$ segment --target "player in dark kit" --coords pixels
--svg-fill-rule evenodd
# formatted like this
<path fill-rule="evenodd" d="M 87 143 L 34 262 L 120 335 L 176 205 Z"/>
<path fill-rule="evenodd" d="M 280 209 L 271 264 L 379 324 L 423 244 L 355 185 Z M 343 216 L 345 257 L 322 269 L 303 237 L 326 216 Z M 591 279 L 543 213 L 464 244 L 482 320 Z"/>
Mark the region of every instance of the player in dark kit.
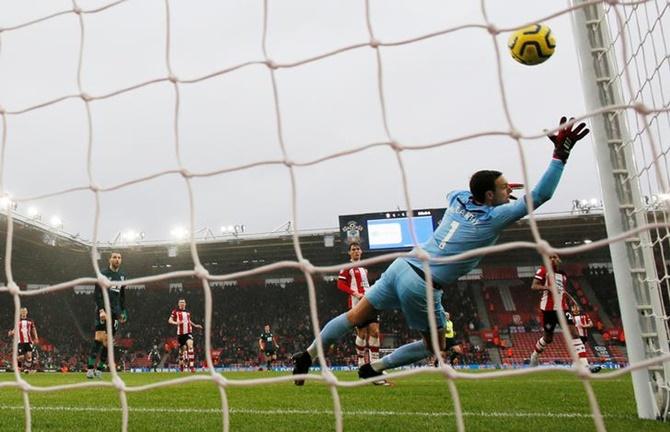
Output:
<path fill-rule="evenodd" d="M 148 355 L 148 359 L 151 363 L 151 367 L 154 372 L 156 372 L 157 367 L 160 362 L 161 358 L 157 345 L 153 345 L 152 349 Z"/>
<path fill-rule="evenodd" d="M 107 356 L 107 330 L 106 325 L 107 315 L 105 310 L 102 289 L 100 285 L 96 284 L 94 294 L 96 305 L 95 332 L 94 340 L 88 360 L 86 377 L 89 379 L 96 378 L 101 378 L 103 372 L 106 366 Z M 108 288 L 108 294 L 110 305 L 112 332 L 115 334 L 120 323 L 125 323 L 127 319 L 127 312 L 125 308 L 125 286 L 119 283 L 113 285 Z M 127 276 L 120 268 L 122 261 L 122 255 L 117 252 L 112 252 L 109 261 L 109 267 L 100 272 L 112 282 L 121 282 L 127 279 Z M 99 360 L 97 370 L 95 369 L 96 360 L 99 355 Z"/>
<path fill-rule="evenodd" d="M 277 341 L 270 329 L 270 325 L 266 324 L 264 327 L 264 330 L 259 337 L 259 350 L 264 353 L 266 361 L 267 370 L 270 370 L 272 365 L 272 361 L 276 360 L 276 354 L 278 350 L 278 346 Z"/>

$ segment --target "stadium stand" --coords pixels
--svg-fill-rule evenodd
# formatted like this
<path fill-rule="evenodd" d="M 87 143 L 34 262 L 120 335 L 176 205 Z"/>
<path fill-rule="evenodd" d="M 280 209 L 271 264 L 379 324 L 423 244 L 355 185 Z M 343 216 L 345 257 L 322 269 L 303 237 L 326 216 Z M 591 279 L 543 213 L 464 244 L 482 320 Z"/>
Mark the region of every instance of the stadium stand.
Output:
<path fill-rule="evenodd" d="M 517 277 L 519 265 L 533 268 L 539 261 L 534 251 L 520 251 L 512 256 L 505 254 L 487 256 L 482 262 L 481 277 L 467 278 L 445 289 L 444 306 L 451 313 L 458 339 L 462 340 L 465 352 L 463 364 L 489 362 L 487 347 L 496 346 L 504 363 L 522 363 L 527 356 L 527 341 L 538 339 L 537 296 L 529 291 L 530 279 Z M 270 323 L 279 342 L 278 364 L 288 364 L 289 355 L 314 338 L 309 318 L 306 283 L 302 272 L 286 271 L 213 284 L 212 344 L 215 363 L 222 366 L 255 368 L 261 363 L 256 342 L 264 323 Z M 185 297 L 196 322 L 203 322 L 204 296 L 197 278 L 186 278 L 128 287 L 129 322 L 120 329 L 116 345 L 122 367 L 148 367 L 147 353 L 155 343 L 164 351 L 163 365 L 169 366 L 176 363 L 174 328 L 166 322 L 178 298 Z M 46 295 L 21 297 L 22 304 L 28 307 L 40 333 L 40 368 L 82 370 L 88 352 L 93 326 L 92 286 L 78 286 Z M 94 276 L 90 245 L 69 236 L 55 234 L 21 221 L 15 221 L 12 267 L 14 278 L 25 291 L 86 276 Z M 197 246 L 201 261 L 211 274 L 222 274 L 245 270 L 271 262 L 295 259 L 291 235 L 281 234 L 265 237 L 233 238 L 204 242 Z M 108 252 L 115 248 L 124 254 L 123 268 L 131 278 L 193 268 L 188 245 L 165 243 L 100 248 L 103 263 Z M 609 262 L 606 249 L 590 252 L 571 264 L 571 271 L 585 271 L 575 281 L 575 292 L 580 293 L 582 280 L 592 289 L 605 310 L 595 312 L 618 319 L 618 306 L 611 273 L 590 264 Z M 300 240 L 304 256 L 315 265 L 330 265 L 347 261 L 338 230 L 325 233 L 301 235 Z M 548 239 L 557 244 L 570 241 L 566 236 L 586 230 L 596 240 L 595 232 L 604 231 L 602 216 L 541 220 L 540 224 Z M 334 275 L 315 275 L 319 321 L 323 322 L 346 309 L 346 298 L 335 288 Z M 382 348 L 391 349 L 418 337 L 406 327 L 400 312 L 382 314 Z M 14 312 L 13 299 L 4 292 L 0 297 L 0 366 L 8 367 L 12 345 L 6 331 L 12 327 Z M 599 349 L 612 359 L 625 361 L 620 324 L 606 329 L 600 320 L 603 344 Z M 351 365 L 355 358 L 352 340 L 342 340 L 329 357 L 333 364 Z M 529 236 L 527 224 L 522 220 L 507 232 L 503 241 L 524 240 Z M 557 362 L 568 360 L 562 341 L 547 355 Z M 195 333 L 196 358 L 203 360 L 203 333 Z M 383 263 L 369 267 L 370 279 L 375 281 L 387 265 Z M 576 294 L 588 311 L 593 312 L 586 295 Z M 333 246 L 325 246 L 324 236 L 334 237 Z M 4 248 L 5 237 L 1 236 L 0 248 Z M 572 231 L 565 229 L 566 224 L 575 227 Z M 4 279 L 4 268 L 0 267 L 0 276 Z M 491 328 L 484 328 L 483 322 L 490 323 Z M 379 253 L 367 252 L 367 258 Z"/>

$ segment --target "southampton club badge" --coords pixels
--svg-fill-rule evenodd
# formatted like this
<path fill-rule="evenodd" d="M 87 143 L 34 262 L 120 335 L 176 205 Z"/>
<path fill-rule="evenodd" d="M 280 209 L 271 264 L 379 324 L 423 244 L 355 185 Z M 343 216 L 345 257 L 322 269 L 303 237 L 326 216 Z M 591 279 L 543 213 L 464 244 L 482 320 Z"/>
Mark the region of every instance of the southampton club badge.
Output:
<path fill-rule="evenodd" d="M 347 244 L 352 242 L 356 242 L 361 243 L 360 234 L 364 228 L 355 221 L 348 221 L 342 228 L 342 232 L 346 233 L 346 240 Z"/>

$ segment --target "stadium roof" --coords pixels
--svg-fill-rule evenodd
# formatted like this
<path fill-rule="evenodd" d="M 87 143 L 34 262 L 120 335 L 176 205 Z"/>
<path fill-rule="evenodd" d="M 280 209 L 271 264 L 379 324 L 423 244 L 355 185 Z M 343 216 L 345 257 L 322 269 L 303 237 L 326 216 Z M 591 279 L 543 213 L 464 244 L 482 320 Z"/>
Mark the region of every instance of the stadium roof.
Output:
<path fill-rule="evenodd" d="M 15 220 L 13 236 L 13 254 L 12 267 L 15 279 L 27 281 L 46 277 L 51 281 L 55 279 L 60 281 L 93 274 L 90 258 L 91 245 L 71 236 L 55 232 L 44 226 L 23 220 Z M 292 236 L 288 232 L 263 236 L 241 236 L 197 242 L 197 249 L 202 263 L 211 273 L 217 275 L 257 268 L 277 261 L 296 260 Z M 189 243 L 174 243 L 119 245 L 113 246 L 109 245 L 99 246 L 99 250 L 103 255 L 114 249 L 124 253 L 124 267 L 130 275 L 149 275 L 193 268 Z M 559 248 L 577 245 L 606 238 L 603 214 L 581 214 L 565 216 L 545 217 L 537 219 L 540 235 L 553 246 Z M 300 233 L 299 240 L 304 257 L 317 266 L 334 265 L 348 260 L 339 230 L 334 229 L 323 232 Z M 508 251 L 487 256 L 482 261 L 482 266 L 534 266 L 540 263 L 539 254 L 533 249 L 517 249 L 512 253 Z M 504 231 L 498 244 L 520 241 L 532 241 L 528 220 L 524 219 L 514 224 Z M 606 263 L 610 261 L 609 249 L 605 247 L 589 251 L 573 257 L 566 257 L 567 262 L 596 263 Z M 6 219 L 3 215 L 0 230 L 0 256 L 5 257 L 6 230 Z M 377 256 L 384 252 L 367 252 L 366 257 Z"/>

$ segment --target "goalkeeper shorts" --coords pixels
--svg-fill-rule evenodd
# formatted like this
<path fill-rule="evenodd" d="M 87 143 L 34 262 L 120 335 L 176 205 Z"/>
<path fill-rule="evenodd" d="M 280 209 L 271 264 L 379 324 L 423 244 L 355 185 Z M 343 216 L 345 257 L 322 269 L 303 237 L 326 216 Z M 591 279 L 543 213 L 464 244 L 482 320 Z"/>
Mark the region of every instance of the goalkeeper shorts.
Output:
<path fill-rule="evenodd" d="M 419 276 L 405 259 L 399 258 L 392 263 L 365 295 L 367 299 L 377 311 L 396 309 L 401 310 L 410 328 L 426 333 L 429 329 L 425 286 L 425 280 Z M 438 328 L 443 328 L 445 324 L 444 311 L 442 304 L 442 290 L 435 289 L 432 298 L 436 320 Z"/>

